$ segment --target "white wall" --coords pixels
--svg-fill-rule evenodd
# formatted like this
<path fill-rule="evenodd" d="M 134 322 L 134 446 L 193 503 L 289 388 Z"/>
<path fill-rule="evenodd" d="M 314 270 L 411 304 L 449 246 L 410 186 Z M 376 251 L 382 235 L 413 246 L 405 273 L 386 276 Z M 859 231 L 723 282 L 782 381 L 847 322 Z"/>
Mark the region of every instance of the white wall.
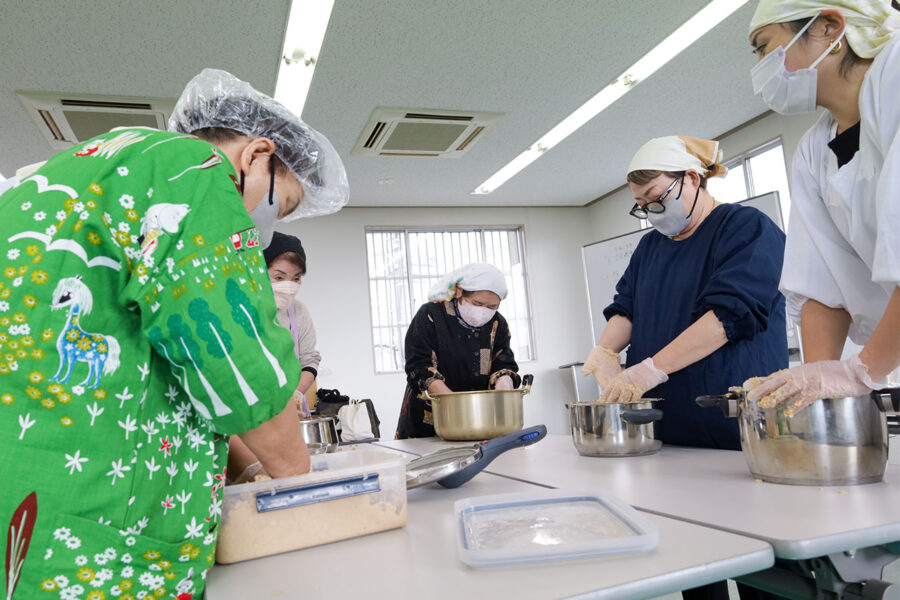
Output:
<path fill-rule="evenodd" d="M 535 381 L 531 395 L 525 397 L 525 426 L 545 423 L 551 432 L 566 433 L 568 421 L 564 406 L 573 396 L 570 374 L 557 368 L 563 364 L 583 360 L 592 346 L 580 247 L 593 238 L 585 208 L 487 208 L 483 209 L 405 208 L 347 208 L 334 215 L 282 225 L 278 229 L 300 236 L 308 256 L 308 274 L 303 280 L 300 296 L 312 313 L 323 358 L 318 379 L 319 388 L 336 388 L 353 398 L 372 398 L 382 424 L 381 437 L 393 437 L 405 384 L 405 374 L 374 374 L 365 235 L 365 226 L 430 226 L 524 225 L 526 255 L 537 360 L 520 363 L 520 373 L 534 373 Z"/>

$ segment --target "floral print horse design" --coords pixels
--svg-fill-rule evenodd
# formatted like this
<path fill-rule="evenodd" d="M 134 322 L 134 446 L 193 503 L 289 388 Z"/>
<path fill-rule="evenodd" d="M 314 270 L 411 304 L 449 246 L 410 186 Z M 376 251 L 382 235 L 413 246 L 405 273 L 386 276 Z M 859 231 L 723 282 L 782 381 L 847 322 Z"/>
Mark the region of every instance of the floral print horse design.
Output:
<path fill-rule="evenodd" d="M 97 333 L 90 333 L 81 328 L 80 317 L 89 315 L 92 309 L 92 294 L 79 276 L 61 279 L 53 292 L 51 310 L 68 309 L 67 321 L 57 341 L 57 347 L 60 357 L 60 363 L 57 373 L 49 380 L 62 383 L 67 383 L 77 362 L 86 362 L 89 366 L 88 376 L 79 385 L 97 388 L 102 375 L 115 373 L 119 365 L 120 346 L 114 337 Z"/>

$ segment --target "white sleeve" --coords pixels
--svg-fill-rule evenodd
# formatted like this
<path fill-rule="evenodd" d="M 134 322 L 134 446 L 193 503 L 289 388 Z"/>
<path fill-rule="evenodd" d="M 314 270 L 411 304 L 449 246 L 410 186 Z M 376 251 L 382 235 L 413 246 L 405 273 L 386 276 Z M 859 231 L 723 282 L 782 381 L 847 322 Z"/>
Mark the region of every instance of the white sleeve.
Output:
<path fill-rule="evenodd" d="M 815 137 L 811 130 L 801 141 L 795 154 L 792 167 L 791 210 L 780 289 L 786 298 L 788 315 L 799 325 L 801 306 L 809 299 L 814 299 L 830 307 L 847 307 L 839 284 L 840 274 L 836 277 L 833 271 L 852 268 L 868 270 L 837 229 L 824 204 L 819 186 L 813 170 L 813 161 Z"/>
<path fill-rule="evenodd" d="M 868 128 L 871 132 L 884 163 L 869 166 L 869 170 L 877 179 L 875 187 L 875 209 L 876 235 L 872 277 L 874 282 L 900 285 L 900 185 L 900 67 L 900 39 L 894 39 L 882 52 L 886 54 L 874 63 L 868 75 L 872 89 L 871 95 L 866 94 L 867 102 L 861 108 L 865 118 L 873 124 Z"/>
<path fill-rule="evenodd" d="M 298 300 L 295 300 L 295 315 L 297 323 L 297 331 L 293 333 L 298 343 L 298 357 L 303 368 L 311 368 L 317 370 L 321 361 L 321 355 L 316 348 L 317 342 L 316 333 L 310 312 L 304 304 Z"/>

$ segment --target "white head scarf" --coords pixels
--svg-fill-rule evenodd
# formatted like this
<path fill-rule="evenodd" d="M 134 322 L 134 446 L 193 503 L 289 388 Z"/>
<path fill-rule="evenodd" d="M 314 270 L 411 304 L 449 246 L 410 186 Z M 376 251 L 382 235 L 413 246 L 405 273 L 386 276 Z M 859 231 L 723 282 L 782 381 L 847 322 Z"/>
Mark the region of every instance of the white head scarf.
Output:
<path fill-rule="evenodd" d="M 865 59 L 874 57 L 900 28 L 900 11 L 893 9 L 889 0 L 760 0 L 749 27 L 750 34 L 762 27 L 775 23 L 782 23 L 814 17 L 824 10 L 836 9 L 843 15 L 846 22 L 846 36 L 848 44 L 858 56 Z"/>
<path fill-rule="evenodd" d="M 507 295 L 507 287 L 504 275 L 501 271 L 492 265 L 484 263 L 472 263 L 459 268 L 445 275 L 429 290 L 428 297 L 430 301 L 443 301 L 450 300 L 455 294 L 457 288 L 467 291 L 490 291 L 496 294 L 503 300 Z"/>
<path fill-rule="evenodd" d="M 703 177 L 725 176 L 727 168 L 720 164 L 722 157 L 722 152 L 719 148 L 718 142 L 686 136 L 666 136 L 651 139 L 638 149 L 628 167 L 628 173 L 643 170 L 674 172 L 693 170 Z"/>

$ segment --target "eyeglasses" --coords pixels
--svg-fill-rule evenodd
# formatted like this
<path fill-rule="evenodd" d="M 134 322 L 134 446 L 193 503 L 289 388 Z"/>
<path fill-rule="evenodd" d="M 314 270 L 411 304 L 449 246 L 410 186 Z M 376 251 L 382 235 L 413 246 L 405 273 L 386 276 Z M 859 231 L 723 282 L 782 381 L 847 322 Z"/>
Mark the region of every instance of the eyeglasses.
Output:
<path fill-rule="evenodd" d="M 683 187 L 684 173 L 679 178 L 674 180 L 661 196 L 658 199 L 647 202 L 642 206 L 636 203 L 629 212 L 630 216 L 643 220 L 648 219 L 649 213 L 660 214 L 665 212 L 665 207 L 664 202 L 667 197 L 672 191 L 677 183 L 682 182 L 679 192 L 679 197 Z"/>

